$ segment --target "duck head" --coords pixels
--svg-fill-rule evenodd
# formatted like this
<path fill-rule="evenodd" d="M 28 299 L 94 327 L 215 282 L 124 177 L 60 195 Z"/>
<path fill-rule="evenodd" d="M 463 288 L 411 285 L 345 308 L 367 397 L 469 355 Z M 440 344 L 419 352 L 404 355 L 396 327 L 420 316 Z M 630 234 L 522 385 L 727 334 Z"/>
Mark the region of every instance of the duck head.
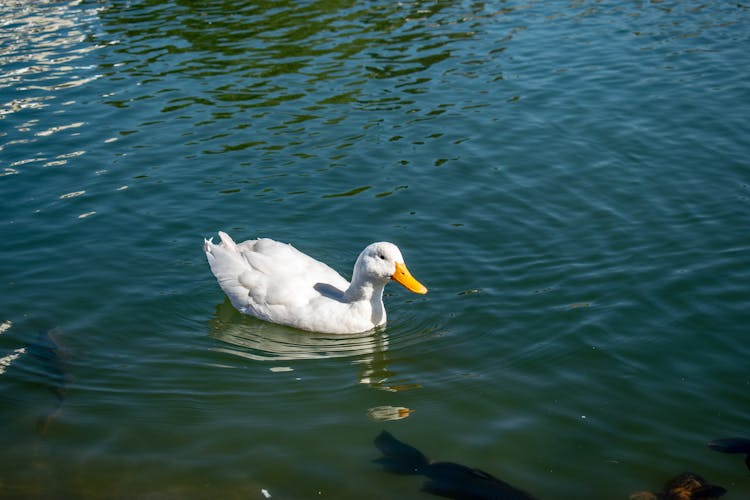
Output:
<path fill-rule="evenodd" d="M 406 266 L 401 252 L 396 245 L 386 242 L 378 242 L 369 245 L 360 254 L 355 265 L 354 271 L 353 282 L 361 280 L 379 282 L 384 284 L 391 280 L 395 280 L 413 293 L 423 294 L 427 293 L 427 288 L 413 277 Z"/>

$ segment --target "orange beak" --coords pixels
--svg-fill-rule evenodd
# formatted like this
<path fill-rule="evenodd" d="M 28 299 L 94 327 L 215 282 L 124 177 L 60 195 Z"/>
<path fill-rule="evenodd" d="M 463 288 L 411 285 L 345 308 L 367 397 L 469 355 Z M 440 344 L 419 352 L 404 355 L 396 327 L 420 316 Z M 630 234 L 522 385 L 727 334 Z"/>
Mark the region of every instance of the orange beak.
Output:
<path fill-rule="evenodd" d="M 407 269 L 404 263 L 396 262 L 395 267 L 395 271 L 391 278 L 399 283 L 412 292 L 420 294 L 427 294 L 427 288 L 415 279 Z"/>

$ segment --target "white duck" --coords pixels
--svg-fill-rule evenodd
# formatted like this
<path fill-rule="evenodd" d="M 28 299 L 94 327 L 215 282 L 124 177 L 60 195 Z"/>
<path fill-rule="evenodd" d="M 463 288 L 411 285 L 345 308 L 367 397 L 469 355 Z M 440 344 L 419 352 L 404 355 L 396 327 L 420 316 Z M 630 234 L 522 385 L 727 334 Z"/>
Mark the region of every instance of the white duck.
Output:
<path fill-rule="evenodd" d="M 212 272 L 235 308 L 241 312 L 264 320 L 314 332 L 346 334 L 366 331 L 386 323 L 386 313 L 382 299 L 383 288 L 393 278 L 412 292 L 423 294 L 428 290 L 411 275 L 397 246 L 387 242 L 372 243 L 363 250 L 355 263 L 351 284 L 329 266 L 299 251 L 290 245 L 265 238 L 235 243 L 229 235 L 219 231 L 220 244 L 213 244 L 212 239 L 204 240 L 204 249 Z"/>

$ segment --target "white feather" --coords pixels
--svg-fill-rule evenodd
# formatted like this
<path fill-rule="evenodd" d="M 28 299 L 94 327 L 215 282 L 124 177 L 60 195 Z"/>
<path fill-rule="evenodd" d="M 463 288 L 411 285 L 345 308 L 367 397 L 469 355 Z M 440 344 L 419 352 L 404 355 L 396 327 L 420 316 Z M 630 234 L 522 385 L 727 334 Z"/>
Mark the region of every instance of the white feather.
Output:
<path fill-rule="evenodd" d="M 213 238 L 204 240 L 204 250 L 211 269 L 220 286 L 231 302 L 240 312 L 273 322 L 306 330 L 327 333 L 359 333 L 386 323 L 386 314 L 382 299 L 383 290 L 389 279 L 397 279 L 408 288 L 417 293 L 426 293 L 426 289 L 406 271 L 400 251 L 395 245 L 385 242 L 373 243 L 363 250 L 355 265 L 351 284 L 331 267 L 297 250 L 291 245 L 264 238 L 235 243 L 229 235 L 219 231 L 220 244 L 213 244 Z M 397 276 L 397 269 L 401 269 L 401 277 Z"/>

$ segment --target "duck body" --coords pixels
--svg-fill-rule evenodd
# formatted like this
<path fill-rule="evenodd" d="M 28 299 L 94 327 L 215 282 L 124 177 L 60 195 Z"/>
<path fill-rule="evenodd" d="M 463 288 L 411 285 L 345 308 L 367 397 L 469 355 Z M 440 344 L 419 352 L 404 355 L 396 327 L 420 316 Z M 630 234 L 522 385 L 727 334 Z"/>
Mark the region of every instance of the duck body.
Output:
<path fill-rule="evenodd" d="M 373 243 L 363 250 L 356 262 L 351 283 L 327 265 L 295 249 L 292 245 L 265 238 L 235 243 L 229 235 L 219 231 L 220 243 L 214 245 L 212 238 L 204 241 L 204 250 L 212 272 L 235 308 L 241 312 L 267 321 L 314 332 L 343 334 L 364 332 L 386 323 L 386 313 L 382 298 L 383 288 L 393 278 L 415 293 L 426 293 L 427 289 L 413 278 L 405 266 L 400 251 L 395 245 L 385 242 Z"/>

